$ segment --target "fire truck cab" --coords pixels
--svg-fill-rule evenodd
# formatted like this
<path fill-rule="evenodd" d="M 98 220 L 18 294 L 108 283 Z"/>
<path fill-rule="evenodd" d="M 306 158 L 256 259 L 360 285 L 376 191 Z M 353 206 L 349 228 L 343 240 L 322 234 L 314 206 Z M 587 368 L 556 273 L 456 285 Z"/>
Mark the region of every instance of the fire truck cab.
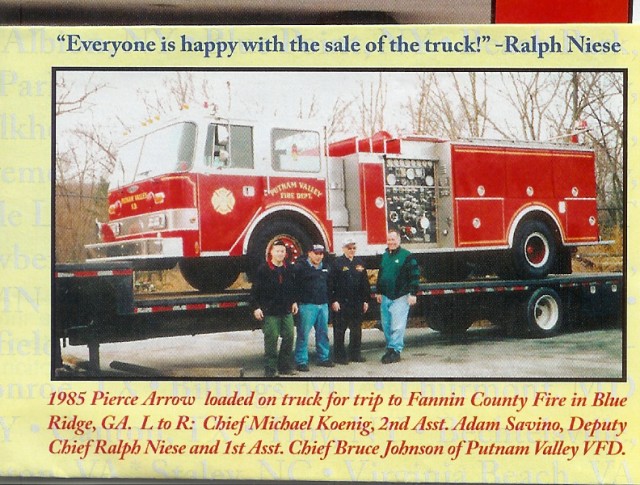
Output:
<path fill-rule="evenodd" d="M 541 277 L 551 272 L 570 272 L 570 246 L 598 243 L 598 232 L 593 151 L 576 145 L 474 141 L 457 142 L 421 136 L 394 138 L 384 131 L 366 139 L 351 138 L 327 145 L 323 130 L 298 120 L 288 123 L 231 119 L 185 110 L 178 117 L 146 127 L 122 146 L 109 188 L 109 222 L 99 224 L 101 243 L 87 245 L 90 260 L 128 260 L 141 269 L 169 268 L 178 263 L 184 278 L 197 289 L 214 292 L 228 287 L 242 270 L 250 273 L 265 257 L 267 249 L 275 239 L 285 239 L 292 259 L 301 255 L 311 243 L 322 243 L 330 251 L 338 251 L 345 236 L 358 240 L 358 251 L 373 268 L 386 246 L 386 234 L 392 227 L 401 233 L 404 245 L 424 261 L 428 276 L 437 279 L 459 279 L 476 266 L 526 277 Z"/>

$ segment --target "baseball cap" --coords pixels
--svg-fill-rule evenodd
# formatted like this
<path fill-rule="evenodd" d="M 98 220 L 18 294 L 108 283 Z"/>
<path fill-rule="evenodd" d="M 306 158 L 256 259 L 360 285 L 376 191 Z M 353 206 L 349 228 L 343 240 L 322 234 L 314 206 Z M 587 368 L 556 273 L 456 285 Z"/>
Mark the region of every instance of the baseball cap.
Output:
<path fill-rule="evenodd" d="M 311 251 L 315 253 L 324 253 L 325 249 L 323 245 L 319 244 L 315 244 L 311 247 L 310 251 Z"/>
<path fill-rule="evenodd" d="M 355 238 L 351 237 L 347 237 L 343 240 L 342 245 L 342 247 L 345 247 L 351 245 L 355 245 L 357 244 Z"/>
<path fill-rule="evenodd" d="M 272 246 L 286 246 L 283 240 L 279 239 L 276 239 L 272 244 Z"/>

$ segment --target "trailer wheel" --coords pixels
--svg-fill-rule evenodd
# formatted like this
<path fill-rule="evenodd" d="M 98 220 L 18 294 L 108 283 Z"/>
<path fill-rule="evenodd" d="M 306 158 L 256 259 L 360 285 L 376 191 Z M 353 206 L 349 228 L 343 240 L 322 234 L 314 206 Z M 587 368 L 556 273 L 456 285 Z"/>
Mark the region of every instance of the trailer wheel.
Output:
<path fill-rule="evenodd" d="M 222 260 L 203 258 L 190 258 L 179 261 L 179 267 L 183 278 L 193 287 L 204 292 L 219 292 L 224 290 L 236 281 L 240 271 L 239 266 L 235 260 Z"/>
<path fill-rule="evenodd" d="M 429 328 L 430 328 L 443 334 L 451 336 L 464 334 L 471 326 L 473 322 L 466 320 L 460 320 L 462 319 L 446 321 L 439 319 L 434 318 L 432 319 L 428 319 Z"/>
<path fill-rule="evenodd" d="M 278 239 L 282 240 L 287 248 L 287 262 L 293 262 L 303 255 L 305 250 L 312 244 L 312 238 L 299 225 L 293 222 L 279 220 L 274 222 L 264 224 L 259 228 L 249 244 L 247 253 L 248 257 L 247 273 L 250 279 L 258 267 L 268 256 L 267 252 L 272 243 Z"/>
<path fill-rule="evenodd" d="M 464 334 L 470 328 L 473 323 L 473 317 L 465 311 L 467 307 L 458 303 L 455 298 L 446 298 L 437 303 L 433 302 L 425 308 L 425 317 L 430 328 L 445 335 L 451 336 Z"/>
<path fill-rule="evenodd" d="M 523 278 L 542 278 L 548 275 L 555 266 L 557 254 L 557 242 L 552 232 L 546 224 L 537 220 L 529 220 L 522 223 L 517 229 L 515 234 L 512 253 L 514 269 L 517 275 Z"/>
<path fill-rule="evenodd" d="M 548 337 L 557 334 L 564 325 L 563 304 L 557 292 L 549 288 L 539 288 L 530 295 L 526 304 L 526 318 L 528 329 L 531 335 L 538 337 Z"/>

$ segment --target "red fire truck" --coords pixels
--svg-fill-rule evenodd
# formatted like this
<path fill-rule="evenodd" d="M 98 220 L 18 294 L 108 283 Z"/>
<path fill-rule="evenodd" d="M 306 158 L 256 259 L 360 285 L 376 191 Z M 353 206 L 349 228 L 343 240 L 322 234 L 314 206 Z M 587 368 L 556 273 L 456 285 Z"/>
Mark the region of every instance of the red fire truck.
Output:
<path fill-rule="evenodd" d="M 428 278 L 458 280 L 473 271 L 533 278 L 571 272 L 570 253 L 575 246 L 599 243 L 594 152 L 575 144 L 493 141 L 454 141 L 422 136 L 393 137 L 384 131 L 368 139 L 351 138 L 326 145 L 322 130 L 297 120 L 291 124 L 227 119 L 188 110 L 170 120 L 150 126 L 121 146 L 109 189 L 109 222 L 99 224 L 101 243 L 88 245 L 89 261 L 131 261 L 136 269 L 170 268 L 177 263 L 186 280 L 199 290 L 218 291 L 230 285 L 241 271 L 249 272 L 264 258 L 267 247 L 276 238 L 285 239 L 294 258 L 313 242 L 322 243 L 331 251 L 339 250 L 343 237 L 355 237 L 360 255 L 367 257 L 372 268 L 385 248 L 388 228 L 400 230 L 404 243 L 424 264 Z"/>

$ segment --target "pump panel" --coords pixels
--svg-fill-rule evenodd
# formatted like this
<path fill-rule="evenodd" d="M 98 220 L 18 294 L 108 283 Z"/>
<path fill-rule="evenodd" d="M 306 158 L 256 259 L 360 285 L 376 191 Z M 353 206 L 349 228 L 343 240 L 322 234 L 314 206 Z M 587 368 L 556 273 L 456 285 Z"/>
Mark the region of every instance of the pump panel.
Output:
<path fill-rule="evenodd" d="M 425 160 L 386 158 L 385 163 L 385 191 L 388 227 L 399 230 L 405 242 L 426 243 L 437 243 L 436 210 L 437 162 L 433 160 Z"/>

